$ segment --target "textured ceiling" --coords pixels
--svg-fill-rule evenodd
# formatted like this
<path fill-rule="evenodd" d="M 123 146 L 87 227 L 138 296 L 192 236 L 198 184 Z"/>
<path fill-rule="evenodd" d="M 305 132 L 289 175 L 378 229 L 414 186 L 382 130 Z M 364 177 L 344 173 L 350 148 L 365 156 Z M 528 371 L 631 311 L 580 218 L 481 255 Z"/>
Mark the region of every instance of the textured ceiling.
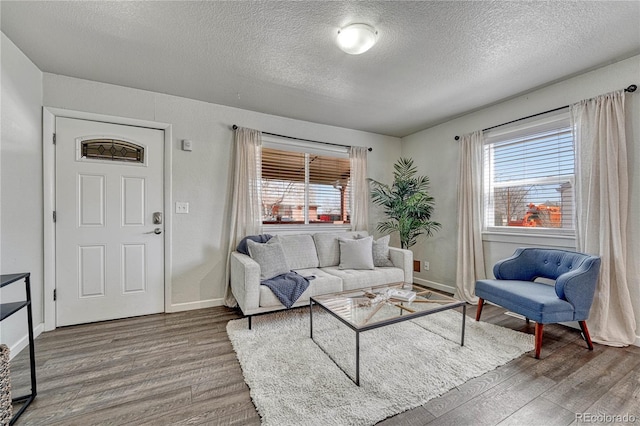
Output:
<path fill-rule="evenodd" d="M 265 113 L 396 136 L 404 136 L 475 110 L 587 70 L 640 54 L 640 1 L 462 2 L 335 2 L 323 1 L 137 2 L 77 1 L 73 2 L 1 1 L 1 29 L 42 71 L 191 98 Z M 340 27 L 358 21 L 377 27 L 380 41 L 368 52 L 359 56 L 347 55 L 336 47 L 335 37 Z"/>

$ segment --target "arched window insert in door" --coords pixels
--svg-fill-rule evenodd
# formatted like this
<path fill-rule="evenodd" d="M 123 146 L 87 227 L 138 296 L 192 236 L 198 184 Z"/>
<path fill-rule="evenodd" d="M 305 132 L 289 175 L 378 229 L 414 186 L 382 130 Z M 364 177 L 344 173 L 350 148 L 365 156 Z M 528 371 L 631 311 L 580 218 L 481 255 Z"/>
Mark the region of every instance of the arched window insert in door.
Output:
<path fill-rule="evenodd" d="M 118 161 L 125 162 L 144 163 L 144 147 L 135 144 L 130 142 L 114 139 L 100 138 L 98 139 L 89 139 L 81 142 L 81 152 L 82 158 L 91 159 Z"/>

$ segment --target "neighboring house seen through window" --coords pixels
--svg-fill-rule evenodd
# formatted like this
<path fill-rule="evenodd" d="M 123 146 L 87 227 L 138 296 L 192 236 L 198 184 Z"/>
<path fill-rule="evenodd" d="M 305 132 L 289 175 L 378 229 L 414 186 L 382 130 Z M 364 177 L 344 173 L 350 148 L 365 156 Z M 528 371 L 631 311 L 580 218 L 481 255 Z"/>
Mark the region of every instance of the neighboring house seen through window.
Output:
<path fill-rule="evenodd" d="M 530 232 L 534 229 L 553 229 L 553 233 L 572 234 L 574 229 L 574 169 L 575 159 L 573 138 L 569 115 L 564 113 L 548 115 L 508 129 L 502 128 L 487 132 L 485 136 L 484 161 L 485 191 L 485 230 L 502 230 Z"/>
<path fill-rule="evenodd" d="M 262 172 L 261 189 L 263 224 L 267 225 L 298 224 L 318 224 L 341 225 L 350 223 L 350 161 L 346 149 L 325 150 L 321 147 L 315 148 L 306 144 L 285 145 L 265 141 L 262 150 Z"/>

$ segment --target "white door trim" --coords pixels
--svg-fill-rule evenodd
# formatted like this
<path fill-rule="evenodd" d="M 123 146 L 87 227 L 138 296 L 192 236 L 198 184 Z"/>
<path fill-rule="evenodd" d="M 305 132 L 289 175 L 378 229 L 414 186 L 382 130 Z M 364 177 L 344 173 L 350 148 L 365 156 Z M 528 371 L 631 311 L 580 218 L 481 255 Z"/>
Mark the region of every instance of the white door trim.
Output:
<path fill-rule="evenodd" d="M 53 295 L 56 283 L 55 261 L 56 257 L 55 242 L 55 228 L 52 216 L 55 206 L 56 193 L 55 168 L 55 149 L 53 143 L 53 137 L 56 117 L 63 117 L 158 129 L 164 131 L 164 209 L 165 213 L 164 250 L 164 264 L 165 312 L 171 312 L 172 300 L 171 266 L 172 228 L 172 124 L 99 114 L 49 107 L 43 107 L 43 179 L 44 231 L 44 268 L 43 272 L 44 290 L 43 294 L 44 306 L 44 327 L 45 331 L 55 330 L 56 326 L 56 305 L 53 299 Z"/>

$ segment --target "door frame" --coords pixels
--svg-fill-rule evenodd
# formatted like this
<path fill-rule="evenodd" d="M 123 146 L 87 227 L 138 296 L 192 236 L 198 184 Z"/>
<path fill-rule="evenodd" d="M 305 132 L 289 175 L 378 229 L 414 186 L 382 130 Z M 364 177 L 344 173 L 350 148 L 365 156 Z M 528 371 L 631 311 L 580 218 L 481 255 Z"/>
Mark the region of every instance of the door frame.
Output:
<path fill-rule="evenodd" d="M 164 220 L 165 224 L 164 237 L 164 312 L 171 312 L 172 300 L 171 266 L 172 216 L 172 124 L 166 123 L 71 110 L 44 106 L 43 111 L 42 139 L 43 143 L 43 195 L 44 221 L 43 225 L 44 235 L 43 245 L 44 249 L 43 282 L 44 330 L 48 331 L 56 329 L 56 303 L 53 298 L 54 291 L 56 287 L 56 250 L 55 227 L 52 215 L 55 210 L 56 190 L 55 157 L 55 148 L 53 142 L 53 135 L 55 131 L 56 117 L 78 119 L 156 129 L 164 131 L 164 154 L 163 176 Z"/>

